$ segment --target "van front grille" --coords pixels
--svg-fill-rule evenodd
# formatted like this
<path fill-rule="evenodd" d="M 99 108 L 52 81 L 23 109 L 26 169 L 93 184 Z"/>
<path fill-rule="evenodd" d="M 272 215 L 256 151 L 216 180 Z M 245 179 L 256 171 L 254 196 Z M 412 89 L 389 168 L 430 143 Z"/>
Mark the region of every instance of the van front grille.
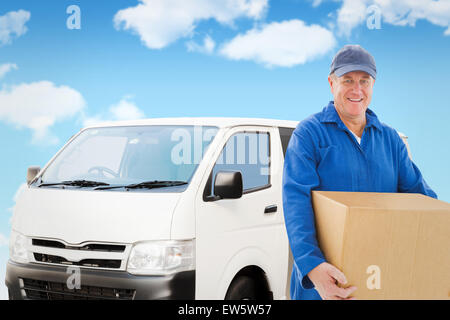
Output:
<path fill-rule="evenodd" d="M 79 289 L 69 289 L 65 283 L 62 283 L 29 279 L 21 279 L 23 282 L 23 288 L 26 294 L 26 298 L 34 300 L 114 300 L 130 300 L 134 299 L 135 293 L 135 289 L 127 289 L 113 288 L 89 286 L 82 285 Z"/>
<path fill-rule="evenodd" d="M 34 257 L 37 262 L 68 265 L 91 267 L 104 268 L 119 269 L 121 265 L 121 260 L 105 259 L 85 259 L 78 262 L 69 261 L 63 257 L 52 255 L 38 253 L 34 253 Z"/>
<path fill-rule="evenodd" d="M 131 245 L 116 243 L 85 242 L 80 244 L 71 244 L 59 239 L 32 238 L 32 246 L 29 247 L 33 255 L 35 263 L 40 263 L 69 266 L 78 266 L 82 268 L 92 268 L 116 270 L 125 270 L 128 257 L 131 250 Z"/>
<path fill-rule="evenodd" d="M 32 244 L 35 246 L 66 249 L 77 250 L 95 251 L 108 252 L 124 252 L 126 247 L 125 245 L 101 244 L 95 243 L 87 244 L 83 246 L 69 246 L 59 241 L 52 240 L 38 239 L 32 239 Z"/>

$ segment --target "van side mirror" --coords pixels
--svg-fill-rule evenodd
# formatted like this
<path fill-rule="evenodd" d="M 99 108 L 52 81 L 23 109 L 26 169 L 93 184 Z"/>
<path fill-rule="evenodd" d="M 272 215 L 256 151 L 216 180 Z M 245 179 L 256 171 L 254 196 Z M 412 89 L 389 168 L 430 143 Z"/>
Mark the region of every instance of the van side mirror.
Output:
<path fill-rule="evenodd" d="M 242 175 L 240 171 L 231 171 L 229 172 L 221 171 L 216 174 L 214 185 L 214 192 L 215 198 L 220 197 L 220 199 L 237 199 L 242 197 L 243 192 L 243 188 Z"/>
<path fill-rule="evenodd" d="M 40 167 L 38 166 L 32 166 L 28 168 L 27 173 L 27 179 L 26 177 L 27 184 L 30 184 L 40 171 Z"/>

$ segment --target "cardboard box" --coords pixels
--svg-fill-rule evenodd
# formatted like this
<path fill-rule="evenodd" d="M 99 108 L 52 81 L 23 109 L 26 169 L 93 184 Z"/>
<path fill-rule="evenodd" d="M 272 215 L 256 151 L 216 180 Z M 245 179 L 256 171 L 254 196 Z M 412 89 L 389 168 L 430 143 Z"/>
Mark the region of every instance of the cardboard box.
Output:
<path fill-rule="evenodd" d="M 358 299 L 450 299 L 450 204 L 433 198 L 417 194 L 384 193 L 334 192 L 312 191 L 312 197 L 319 245 L 328 262 L 340 269 L 347 277 L 348 285 L 354 285 L 358 288 L 353 295 Z"/>

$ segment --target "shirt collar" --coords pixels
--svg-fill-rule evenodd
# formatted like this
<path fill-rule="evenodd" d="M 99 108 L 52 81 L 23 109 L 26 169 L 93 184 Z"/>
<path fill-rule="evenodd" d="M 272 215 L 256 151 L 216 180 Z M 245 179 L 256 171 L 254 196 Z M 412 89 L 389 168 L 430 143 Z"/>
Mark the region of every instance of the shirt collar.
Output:
<path fill-rule="evenodd" d="M 322 110 L 320 122 L 325 123 L 336 123 L 340 127 L 344 129 L 345 127 L 336 110 L 334 105 L 334 101 L 330 101 L 328 105 Z M 366 128 L 370 127 L 374 127 L 381 130 L 381 124 L 376 115 L 369 107 L 366 111 Z"/>

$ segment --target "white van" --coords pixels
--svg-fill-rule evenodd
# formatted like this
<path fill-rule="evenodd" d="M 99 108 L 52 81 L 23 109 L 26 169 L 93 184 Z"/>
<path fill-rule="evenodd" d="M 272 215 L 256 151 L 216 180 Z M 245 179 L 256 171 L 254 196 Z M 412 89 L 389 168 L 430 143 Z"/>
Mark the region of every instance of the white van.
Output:
<path fill-rule="evenodd" d="M 282 177 L 284 156 L 290 137 L 298 122 L 266 119 L 216 118 L 171 118 L 108 123 L 83 129 L 58 152 L 42 170 L 32 166 L 28 171 L 28 187 L 19 195 L 13 215 L 10 250 L 6 279 L 10 299 L 289 299 L 290 258 L 282 207 Z"/>

